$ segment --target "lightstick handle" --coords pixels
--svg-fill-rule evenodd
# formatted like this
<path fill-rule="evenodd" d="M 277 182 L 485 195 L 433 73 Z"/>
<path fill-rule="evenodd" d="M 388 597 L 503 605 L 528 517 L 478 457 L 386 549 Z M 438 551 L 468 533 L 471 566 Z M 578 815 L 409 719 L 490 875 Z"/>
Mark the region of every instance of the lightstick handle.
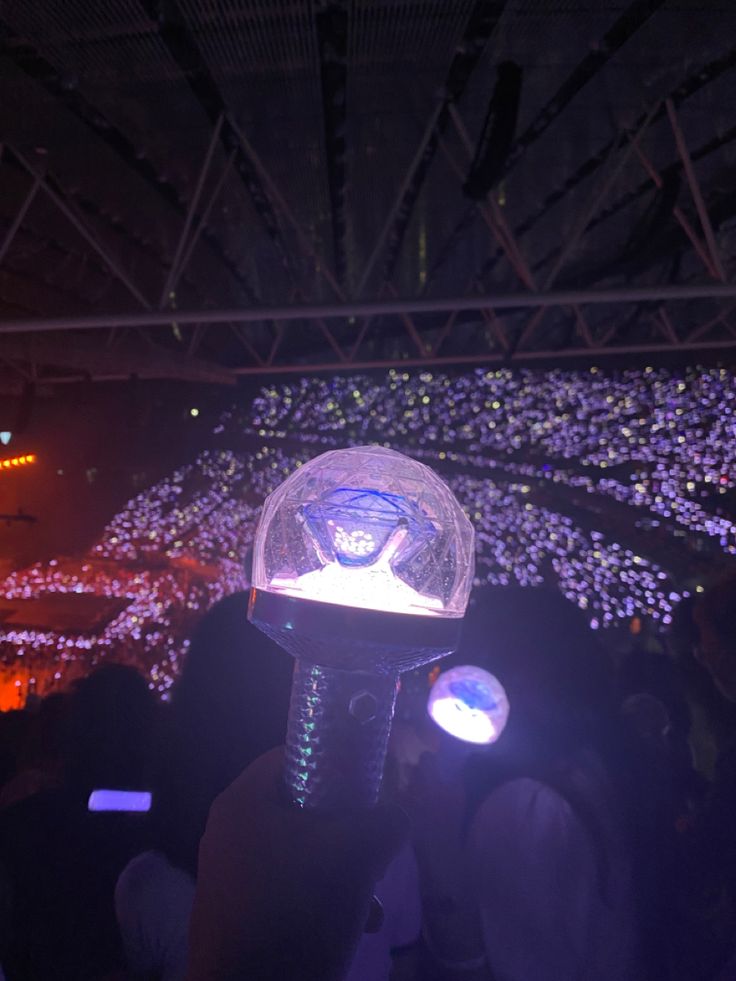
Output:
<path fill-rule="evenodd" d="M 333 810 L 374 805 L 378 798 L 398 686 L 398 674 L 374 674 L 336 669 L 297 659 L 294 671 L 286 741 L 285 778 L 288 793 L 294 803 L 303 808 Z"/>

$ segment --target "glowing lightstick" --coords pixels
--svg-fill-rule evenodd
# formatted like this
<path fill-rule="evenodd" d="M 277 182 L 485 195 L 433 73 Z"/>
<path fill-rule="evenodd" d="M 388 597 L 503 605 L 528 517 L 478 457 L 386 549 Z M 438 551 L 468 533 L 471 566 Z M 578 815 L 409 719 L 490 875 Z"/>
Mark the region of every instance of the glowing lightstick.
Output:
<path fill-rule="evenodd" d="M 466 665 L 452 668 L 439 675 L 430 692 L 427 705 L 429 716 L 447 733 L 463 741 L 481 745 L 494 743 L 502 733 L 509 715 L 509 703 L 504 688 L 492 674 L 476 666 Z"/>
<path fill-rule="evenodd" d="M 88 801 L 88 811 L 93 812 L 134 812 L 147 813 L 151 810 L 152 796 L 150 792 L 109 789 L 99 789 L 91 791 Z"/>
<path fill-rule="evenodd" d="M 266 500 L 255 538 L 249 619 L 296 658 L 286 744 L 285 780 L 293 801 L 302 807 L 328 808 L 374 804 L 378 794 L 400 672 L 412 669 L 452 652 L 458 644 L 474 571 L 474 530 L 451 491 L 431 469 L 395 451 L 369 446 L 327 452 L 298 469 Z"/>

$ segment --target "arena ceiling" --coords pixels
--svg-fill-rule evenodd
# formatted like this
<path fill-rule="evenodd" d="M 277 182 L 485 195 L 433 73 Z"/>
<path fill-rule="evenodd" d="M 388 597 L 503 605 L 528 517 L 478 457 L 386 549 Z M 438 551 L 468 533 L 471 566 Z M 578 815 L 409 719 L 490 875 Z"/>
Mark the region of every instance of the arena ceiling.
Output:
<path fill-rule="evenodd" d="M 0 15 L 0 384 L 8 386 L 81 379 L 171 378 L 228 383 L 242 374 L 402 365 L 505 362 L 736 348 L 736 194 L 733 177 L 736 154 L 736 5 L 688 0 L 330 0 L 4 0 Z"/>

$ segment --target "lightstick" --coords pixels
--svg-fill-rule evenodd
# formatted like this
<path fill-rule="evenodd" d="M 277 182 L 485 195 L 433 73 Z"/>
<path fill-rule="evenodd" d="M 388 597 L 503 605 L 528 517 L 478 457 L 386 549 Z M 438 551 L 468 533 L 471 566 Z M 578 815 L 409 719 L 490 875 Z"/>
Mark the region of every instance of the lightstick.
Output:
<path fill-rule="evenodd" d="M 322 809 L 370 805 L 377 799 L 400 673 L 444 656 L 457 648 L 474 572 L 474 530 L 452 492 L 431 469 L 397 452 L 372 445 L 326 452 L 295 471 L 266 499 L 255 537 L 249 619 L 296 658 L 286 743 L 285 779 L 291 798 L 298 806 Z"/>
<path fill-rule="evenodd" d="M 96 789 L 91 792 L 88 801 L 88 811 L 93 812 L 132 812 L 147 813 L 151 810 L 152 796 L 151 792 L 111 789 Z"/>
<path fill-rule="evenodd" d="M 427 705 L 429 716 L 447 733 L 463 741 L 481 745 L 494 743 L 502 733 L 509 715 L 509 702 L 504 688 L 495 676 L 476 666 L 466 665 L 452 668 L 438 676 L 430 692 Z"/>

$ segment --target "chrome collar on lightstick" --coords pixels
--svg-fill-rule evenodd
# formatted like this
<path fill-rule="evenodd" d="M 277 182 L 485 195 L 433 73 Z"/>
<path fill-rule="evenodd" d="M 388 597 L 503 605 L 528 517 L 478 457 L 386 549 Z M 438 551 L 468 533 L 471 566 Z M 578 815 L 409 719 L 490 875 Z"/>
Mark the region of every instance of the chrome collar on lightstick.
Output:
<path fill-rule="evenodd" d="M 451 491 L 431 469 L 393 450 L 370 446 L 327 452 L 294 472 L 266 501 L 255 538 L 249 619 L 296 658 L 286 746 L 286 782 L 293 801 L 303 807 L 330 808 L 373 804 L 377 799 L 400 673 L 449 654 L 457 647 L 474 573 L 474 530 Z"/>

